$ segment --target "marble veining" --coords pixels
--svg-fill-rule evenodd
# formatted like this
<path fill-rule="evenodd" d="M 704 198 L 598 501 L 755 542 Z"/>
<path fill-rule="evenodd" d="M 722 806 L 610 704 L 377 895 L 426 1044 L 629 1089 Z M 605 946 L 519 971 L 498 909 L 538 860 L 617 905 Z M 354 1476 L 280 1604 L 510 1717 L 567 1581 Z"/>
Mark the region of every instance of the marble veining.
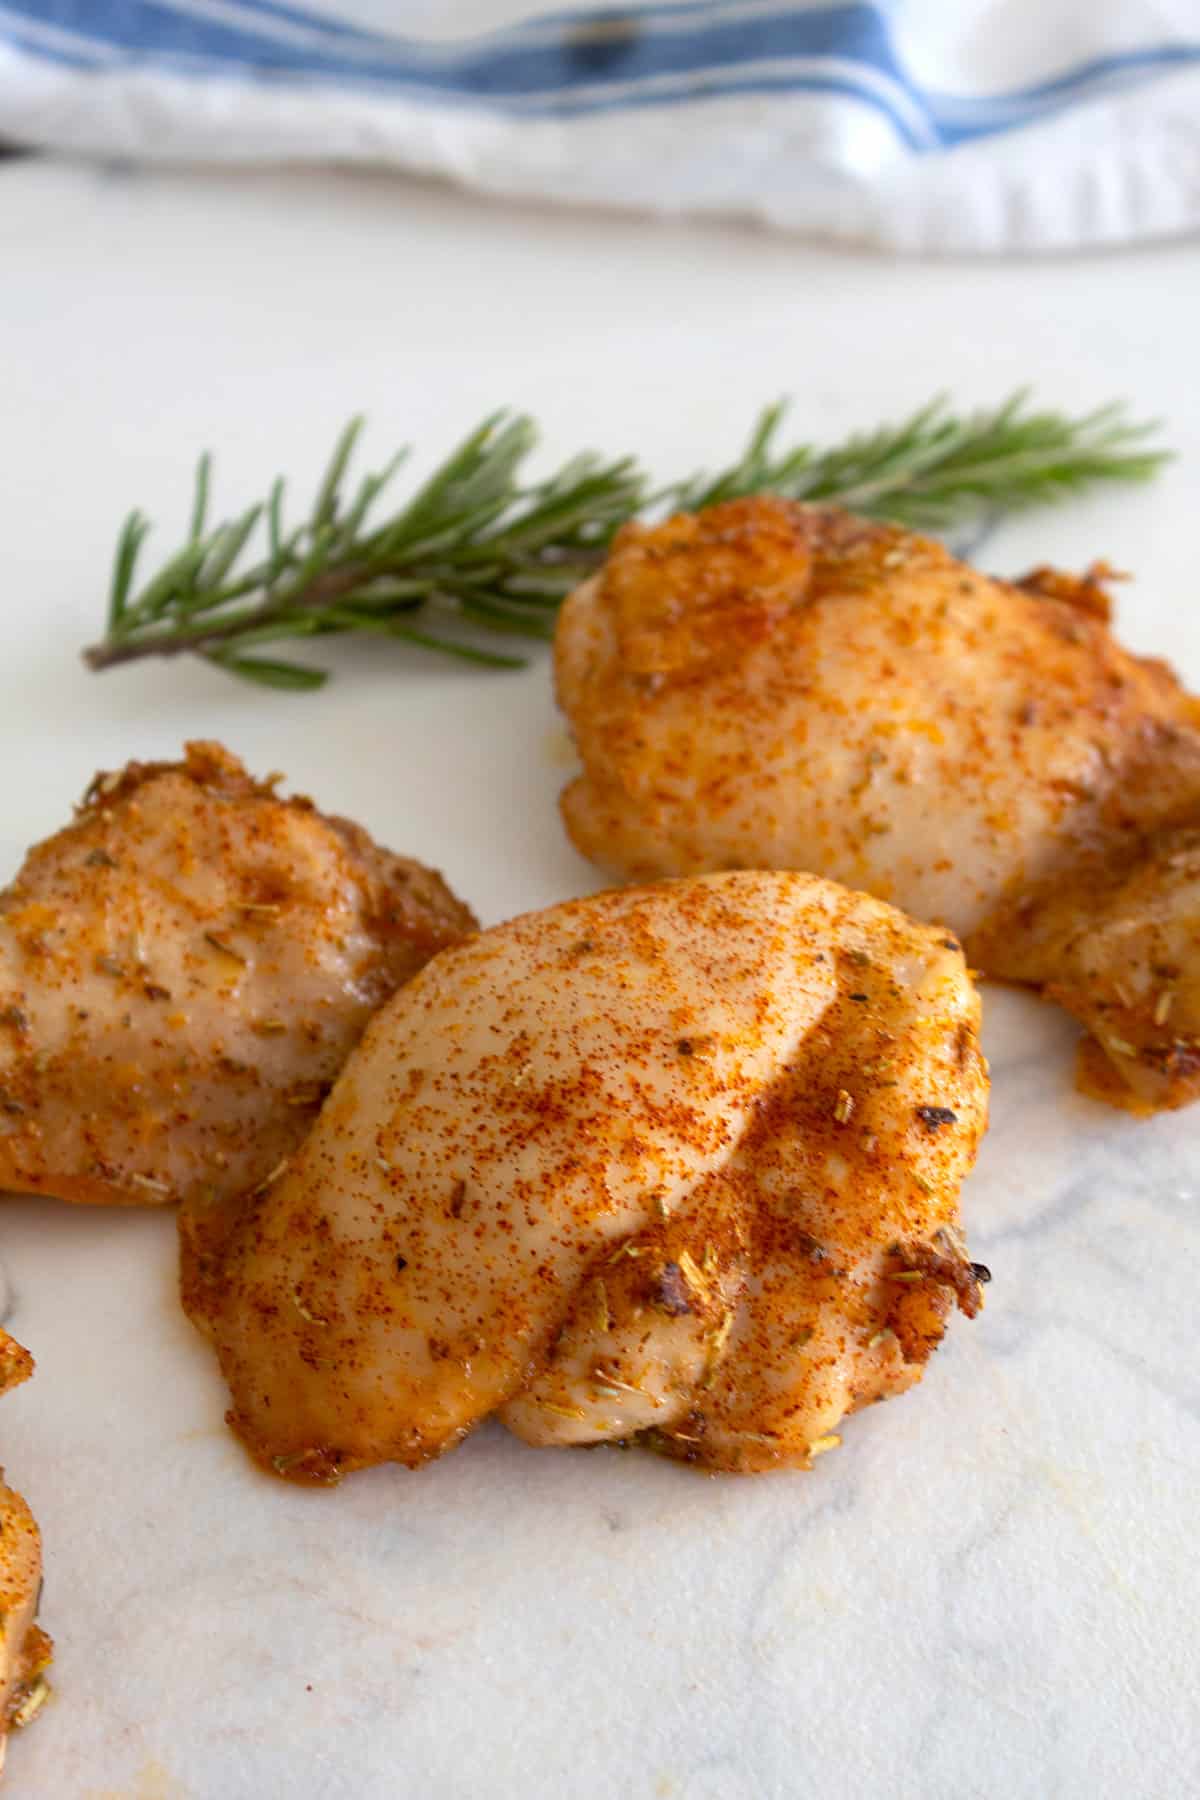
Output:
<path fill-rule="evenodd" d="M 0 1459 L 41 1520 L 46 1546 L 45 1622 L 58 1641 L 54 1700 L 9 1751 L 9 1792 L 42 1800 L 953 1800 L 1188 1800 L 1200 1791 L 1199 1367 L 1195 1291 L 1200 1259 L 1200 1108 L 1141 1124 L 1076 1095 L 1070 1078 L 1074 1027 L 1050 1005 L 987 986 L 984 1036 L 993 1071 L 993 1125 L 963 1203 L 972 1252 L 994 1271 L 981 1319 L 957 1322 L 920 1389 L 848 1422 L 843 1447 L 808 1474 L 713 1479 L 638 1452 L 532 1452 L 492 1425 L 426 1472 L 373 1469 L 332 1493 L 295 1490 L 256 1473 L 226 1430 L 216 1366 L 175 1302 L 173 1222 L 166 1214 L 87 1212 L 29 1198 L 4 1203 L 0 1252 L 38 1375 L 2 1402 Z M 389 184 L 318 177 L 148 177 L 108 184 L 85 172 L 20 161 L 0 169 L 7 372 L 0 628 L 8 767 L 0 866 L 61 820 L 95 767 L 176 751 L 183 734 L 209 733 L 433 863 L 491 920 L 595 886 L 555 819 L 563 757 L 544 663 L 503 678 L 359 646 L 333 655 L 339 678 L 321 695 L 254 695 L 201 666 L 85 676 L 73 653 L 94 631 L 115 520 L 134 499 L 171 522 L 199 444 L 219 445 L 221 493 L 233 503 L 292 451 L 297 478 L 351 406 L 370 403 L 385 431 L 437 445 L 494 399 L 543 411 L 556 446 L 634 444 L 666 471 L 704 462 L 769 394 L 795 387 L 808 429 L 833 432 L 897 413 L 942 387 L 971 402 L 1035 377 L 1053 402 L 1088 406 L 1116 389 L 1167 415 L 1184 460 L 1156 489 L 1005 529 L 987 548 L 1002 568 L 1106 553 L 1144 576 L 1123 609 L 1132 639 L 1200 675 L 1200 618 L 1193 601 L 1197 250 L 1019 268 L 886 265 L 735 233 L 515 213 Z"/>

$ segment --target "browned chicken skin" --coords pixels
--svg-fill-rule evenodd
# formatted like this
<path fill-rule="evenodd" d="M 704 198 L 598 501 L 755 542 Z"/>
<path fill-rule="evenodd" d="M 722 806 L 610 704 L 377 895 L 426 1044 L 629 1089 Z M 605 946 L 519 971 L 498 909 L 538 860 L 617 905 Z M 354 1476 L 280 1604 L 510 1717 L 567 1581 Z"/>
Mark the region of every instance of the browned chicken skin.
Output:
<path fill-rule="evenodd" d="M 217 744 L 192 743 L 182 763 L 138 764 L 95 778 L 73 822 L 31 851 L 16 879 L 0 898 L 0 1187 L 99 1203 L 154 1204 L 185 1198 L 198 1221 L 206 1208 L 261 1181 L 299 1144 L 372 1011 L 435 952 L 474 927 L 473 917 L 433 872 L 381 849 L 355 824 L 321 815 L 307 799 L 281 799 Z"/>
<path fill-rule="evenodd" d="M 256 1197 L 205 1278 L 185 1280 L 185 1305 L 214 1342 L 233 1395 L 232 1423 L 263 1464 L 296 1480 L 325 1481 L 383 1459 L 417 1465 L 449 1448 L 491 1411 L 532 1444 L 569 1444 L 645 1436 L 670 1454 L 729 1471 L 803 1465 L 833 1444 L 844 1415 L 917 1382 L 954 1309 L 978 1310 L 981 1272 L 967 1261 L 958 1229 L 958 1195 L 986 1123 L 987 1073 L 976 1043 L 978 1003 L 957 944 L 873 899 L 805 875 L 749 872 L 612 892 L 518 918 L 440 954 L 377 1014 L 290 1168 Z"/>
<path fill-rule="evenodd" d="M 936 542 L 833 510 L 755 498 L 620 533 L 602 573 L 567 600 L 555 643 L 558 690 L 584 766 L 561 800 L 567 828 L 581 852 L 629 879 L 734 867 L 807 868 L 882 896 L 916 916 L 950 925 L 983 972 L 1039 987 L 1074 1013 L 1090 1031 L 1083 1067 L 1093 1088 L 1140 1111 L 1181 1105 L 1200 1094 L 1200 707 L 1163 663 L 1131 656 L 1112 638 L 1102 568 L 1080 579 L 1041 569 L 1020 585 L 993 580 L 958 562 Z"/>
<path fill-rule="evenodd" d="M 35 1621 L 41 1586 L 41 1547 L 39 1531 L 24 1499 L 4 1484 L 0 1470 L 0 1770 L 4 1765 L 8 1730 L 28 1723 L 40 1709 L 48 1691 L 44 1673 L 51 1660 L 53 1644 Z M 0 1330 L 0 1394 L 28 1379 L 33 1371 L 33 1360 L 26 1349 Z"/>

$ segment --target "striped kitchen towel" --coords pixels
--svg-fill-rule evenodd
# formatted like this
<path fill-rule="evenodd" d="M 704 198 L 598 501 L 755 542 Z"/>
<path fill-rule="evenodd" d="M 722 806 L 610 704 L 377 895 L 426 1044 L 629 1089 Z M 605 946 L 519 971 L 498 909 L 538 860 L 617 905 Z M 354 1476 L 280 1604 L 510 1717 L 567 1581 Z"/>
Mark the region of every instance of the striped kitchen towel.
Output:
<path fill-rule="evenodd" d="M 536 12 L 508 0 L 337 0 L 0 0 L 0 138 L 107 158 L 245 161 L 328 160 L 376 163 L 442 174 L 481 189 L 574 203 L 750 215 L 780 227 L 915 252 L 1026 251 L 1124 242 L 1194 230 L 1200 223 L 1200 3 L 1190 0 L 730 0 Z"/>

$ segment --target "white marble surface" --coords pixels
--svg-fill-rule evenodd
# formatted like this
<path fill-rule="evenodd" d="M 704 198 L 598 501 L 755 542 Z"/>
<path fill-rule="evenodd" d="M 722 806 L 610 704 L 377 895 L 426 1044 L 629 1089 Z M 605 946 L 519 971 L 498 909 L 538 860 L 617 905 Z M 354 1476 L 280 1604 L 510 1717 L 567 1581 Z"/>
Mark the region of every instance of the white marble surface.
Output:
<path fill-rule="evenodd" d="M 46 1800 L 225 1800 L 608 1796 L 685 1800 L 1177 1797 L 1199 1792 L 1196 1514 L 1200 1493 L 1200 1387 L 1195 1296 L 1200 1260 L 1200 1111 L 1139 1125 L 1071 1092 L 1069 1024 L 1029 998 L 988 991 L 986 1040 L 994 1065 L 994 1126 L 965 1200 L 973 1250 L 995 1270 L 984 1317 L 957 1330 L 920 1391 L 851 1423 L 843 1450 L 806 1475 L 712 1480 L 635 1453 L 534 1453 L 491 1428 L 423 1475 L 377 1469 L 330 1493 L 296 1491 L 255 1474 L 225 1431 L 216 1368 L 174 1304 L 172 1220 L 13 1201 L 0 1212 L 0 1258 L 13 1287 L 11 1325 L 38 1356 L 36 1382 L 3 1403 L 1 1458 L 40 1516 L 47 1546 L 46 1623 L 59 1641 L 55 1700 L 9 1755 L 10 1792 Z M 306 480 L 342 416 L 365 405 L 379 449 L 407 435 L 432 452 L 491 405 L 515 399 L 542 415 L 552 447 L 637 445 L 665 471 L 721 456 L 762 398 L 793 390 L 802 424 L 823 435 L 898 410 L 942 386 L 971 401 L 1032 378 L 1055 403 L 1086 404 L 1115 390 L 1166 416 L 1184 458 L 1153 492 L 1094 502 L 1002 534 L 988 550 L 995 567 L 1104 554 L 1140 575 L 1122 603 L 1126 634 L 1200 676 L 1194 533 L 1200 446 L 1200 247 L 1024 266 L 893 265 L 730 232 L 506 211 L 379 179 L 129 177 L 0 163 L 0 736 L 8 775 L 0 832 L 4 868 L 61 819 L 92 770 L 210 733 L 446 871 L 487 920 L 588 889 L 589 873 L 559 835 L 552 802 L 562 773 L 544 667 L 510 679 L 348 648 L 321 696 L 262 695 L 182 664 L 88 677 L 73 651 L 96 628 L 117 516 L 132 500 L 177 523 L 194 451 L 219 446 L 221 494 L 246 497 L 282 462 Z"/>

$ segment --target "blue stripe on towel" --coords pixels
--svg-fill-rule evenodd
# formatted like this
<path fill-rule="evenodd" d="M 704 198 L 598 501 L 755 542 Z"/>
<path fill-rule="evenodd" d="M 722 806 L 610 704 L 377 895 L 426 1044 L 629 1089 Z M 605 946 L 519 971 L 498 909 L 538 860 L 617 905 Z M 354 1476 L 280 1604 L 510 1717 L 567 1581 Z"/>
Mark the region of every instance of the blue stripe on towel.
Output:
<path fill-rule="evenodd" d="M 499 111 L 512 116 L 567 118 L 602 112 L 674 106 L 732 94 L 834 93 L 869 106 L 886 117 L 899 139 L 912 149 L 948 148 L 1036 121 L 1081 100 L 1200 60 L 1200 41 L 1164 43 L 1088 61 L 1044 81 L 992 96 L 955 96 L 924 88 L 908 74 L 891 39 L 886 6 L 857 0 L 744 14 L 727 4 L 628 7 L 581 15 L 547 15 L 506 31 L 448 44 L 421 44 L 356 27 L 278 0 L 243 0 L 209 12 L 162 0 L 2 0 L 0 33 L 26 54 L 82 67 L 101 57 L 106 67 L 134 64 L 199 79 L 216 75 L 390 92 L 431 104 Z"/>

